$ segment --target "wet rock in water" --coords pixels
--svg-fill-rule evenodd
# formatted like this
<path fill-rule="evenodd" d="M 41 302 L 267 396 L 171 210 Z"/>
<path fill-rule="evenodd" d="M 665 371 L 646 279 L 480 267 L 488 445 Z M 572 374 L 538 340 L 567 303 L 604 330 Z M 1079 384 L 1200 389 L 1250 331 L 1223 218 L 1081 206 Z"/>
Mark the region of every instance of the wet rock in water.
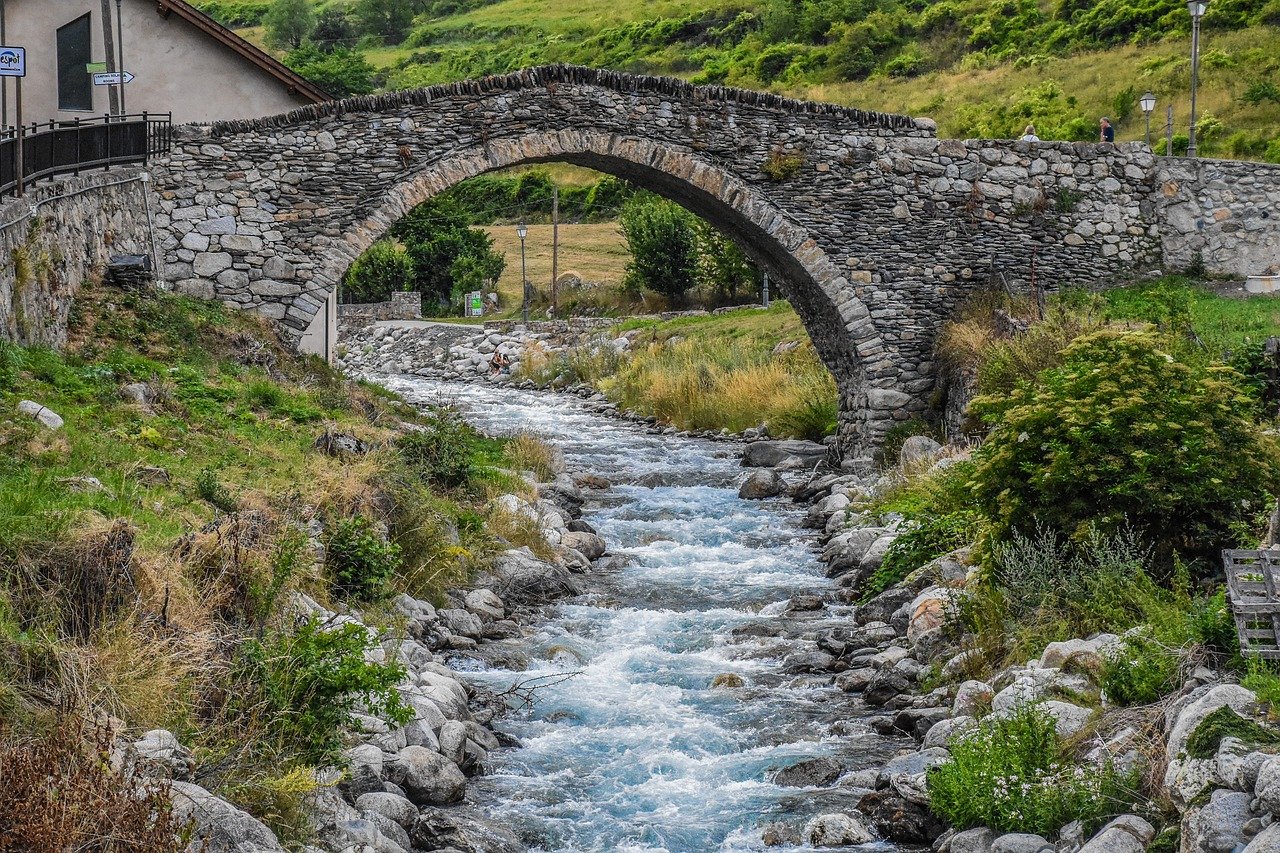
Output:
<path fill-rule="evenodd" d="M 803 440 L 788 440 L 778 441 L 765 440 L 749 443 L 743 451 L 742 463 L 743 467 L 773 467 L 789 457 L 797 457 L 807 463 L 805 467 L 811 467 L 826 458 L 827 450 L 825 445 Z"/>
<path fill-rule="evenodd" d="M 865 815 L 875 828 L 885 839 L 905 844 L 929 844 L 944 832 L 945 825 L 931 814 L 926 806 L 911 802 L 893 790 L 882 790 L 868 794 L 858 801 L 858 810 Z"/>
<path fill-rule="evenodd" d="M 821 597 L 817 595 L 803 594 L 793 596 L 789 601 L 786 609 L 786 613 L 811 612 L 821 611 L 824 607 L 824 603 Z"/>
<path fill-rule="evenodd" d="M 445 805 L 458 802 L 462 799 L 465 791 L 466 778 L 456 765 L 444 757 L 421 746 L 409 746 L 399 752 L 390 766 L 390 779 L 404 789 L 409 799 L 418 806 Z"/>
<path fill-rule="evenodd" d="M 839 762 L 826 756 L 801 761 L 791 766 L 778 771 L 772 777 L 773 784 L 786 787 L 828 787 L 838 779 L 843 769 Z"/>
<path fill-rule="evenodd" d="M 950 754 L 947 750 L 939 748 L 929 748 L 897 756 L 889 761 L 881 768 L 877 781 L 877 787 L 882 788 L 888 787 L 892 778 L 899 774 L 915 775 L 927 773 L 930 768 L 943 764 L 950 760 Z"/>
<path fill-rule="evenodd" d="M 745 683 L 743 677 L 735 673 L 723 673 L 714 676 L 710 684 L 711 689 L 731 689 L 743 687 Z"/>
<path fill-rule="evenodd" d="M 800 833 L 796 827 L 781 823 L 771 823 L 763 828 L 761 838 L 762 842 L 766 847 L 789 846 L 798 846 L 801 842 Z"/>
<path fill-rule="evenodd" d="M 430 850 L 454 850 L 463 853 L 521 853 L 526 849 L 515 835 L 505 828 L 465 812 L 439 809 L 423 809 L 410 834 L 410 839 L 415 849 Z"/>
<path fill-rule="evenodd" d="M 784 661 L 785 670 L 792 673 L 822 673 L 830 671 L 836 663 L 836 659 L 831 655 L 821 651 L 813 650 L 789 655 Z"/>
<path fill-rule="evenodd" d="M 753 472 L 740 487 L 738 494 L 740 498 L 754 500 L 775 497 L 781 494 L 786 487 L 781 478 L 774 470 L 766 469 Z"/>
<path fill-rule="evenodd" d="M 937 724 L 952 717 L 948 708 L 930 708 L 901 710 L 894 718 L 894 728 L 898 731 L 919 740 L 923 740 L 928 732 Z"/>
<path fill-rule="evenodd" d="M 603 538 L 593 533 L 568 531 L 562 534 L 561 539 L 562 544 L 579 552 L 591 562 L 605 555 L 607 546 Z"/>
<path fill-rule="evenodd" d="M 805 842 L 815 847 L 834 847 L 865 844 L 874 840 L 872 834 L 855 818 L 849 815 L 838 813 L 831 813 L 817 816 L 808 822 L 802 834 Z"/>
<path fill-rule="evenodd" d="M 650 472 L 635 479 L 635 485 L 647 488 L 657 488 L 666 485 L 663 475 L 658 472 Z"/>
<path fill-rule="evenodd" d="M 196 785 L 175 780 L 171 783 L 170 794 L 173 804 L 173 814 L 179 824 L 192 824 L 192 848 L 209 853 L 240 853 L 250 850 L 260 853 L 284 852 L 275 835 L 262 823 L 252 816 Z"/>
<path fill-rule="evenodd" d="M 604 477 L 596 474 L 588 473 L 574 474 L 572 478 L 575 484 L 581 488 L 596 490 L 602 490 L 609 489 L 612 485 L 610 481 Z"/>
<path fill-rule="evenodd" d="M 892 668 L 888 668 L 880 671 L 873 677 L 863 693 L 864 701 L 870 706 L 881 706 L 887 704 L 893 699 L 911 690 L 913 683 L 902 671 Z"/>
<path fill-rule="evenodd" d="M 580 519 L 572 519 L 567 522 L 566 529 L 571 532 L 590 534 L 597 535 L 597 530 L 589 523 Z"/>

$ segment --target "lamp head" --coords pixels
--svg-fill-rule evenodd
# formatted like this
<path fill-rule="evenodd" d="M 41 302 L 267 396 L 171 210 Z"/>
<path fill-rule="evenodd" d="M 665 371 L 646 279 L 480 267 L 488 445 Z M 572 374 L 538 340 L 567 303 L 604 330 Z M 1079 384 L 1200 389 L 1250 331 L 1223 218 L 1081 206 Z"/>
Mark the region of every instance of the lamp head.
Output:
<path fill-rule="evenodd" d="M 518 236 L 522 241 L 526 238 L 528 229 L 525 223 L 522 220 L 517 226 L 517 232 Z"/>
<path fill-rule="evenodd" d="M 1208 0 L 1188 0 L 1187 6 L 1192 18 L 1197 20 L 1203 16 L 1207 10 Z"/>
<path fill-rule="evenodd" d="M 1156 98 L 1152 92 L 1148 91 L 1140 98 L 1140 106 L 1144 113 L 1150 113 L 1155 109 L 1156 103 Z"/>

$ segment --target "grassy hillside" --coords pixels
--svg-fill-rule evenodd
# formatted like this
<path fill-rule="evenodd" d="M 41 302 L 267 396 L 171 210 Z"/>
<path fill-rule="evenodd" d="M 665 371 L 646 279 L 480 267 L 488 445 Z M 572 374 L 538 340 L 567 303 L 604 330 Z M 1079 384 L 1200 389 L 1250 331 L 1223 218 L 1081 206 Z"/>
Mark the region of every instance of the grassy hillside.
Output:
<path fill-rule="evenodd" d="M 1141 139 L 1143 126 L 1136 98 L 1150 88 L 1160 101 L 1156 123 L 1162 125 L 1164 105 L 1175 104 L 1175 126 L 1184 129 L 1188 121 L 1189 19 L 1181 0 L 681 0 L 569 0 L 553 4 L 542 0 L 404 0 L 407 23 L 389 36 L 367 17 L 359 0 L 318 0 L 316 5 L 344 27 L 328 45 L 355 49 L 378 70 L 370 83 L 384 88 L 412 87 L 550 62 L 570 62 L 681 76 L 699 82 L 719 82 L 937 118 L 945 135 L 1013 136 L 1033 120 L 1045 138 L 1092 139 L 1099 115 L 1120 117 L 1120 139 Z M 1280 159 L 1280 147 L 1266 151 L 1280 124 L 1280 28 L 1280 4 L 1274 0 L 1218 0 L 1205 18 L 1202 86 L 1207 154 Z M 205 0 L 203 6 L 261 43 L 267 37 L 260 20 L 271 0 Z"/>

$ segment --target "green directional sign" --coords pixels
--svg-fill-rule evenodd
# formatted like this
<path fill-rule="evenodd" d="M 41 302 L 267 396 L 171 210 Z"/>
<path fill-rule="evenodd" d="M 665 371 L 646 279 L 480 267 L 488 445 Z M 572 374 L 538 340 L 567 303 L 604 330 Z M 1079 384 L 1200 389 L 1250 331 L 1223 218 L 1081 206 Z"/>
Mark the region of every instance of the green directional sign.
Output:
<path fill-rule="evenodd" d="M 108 63 L 104 62 L 94 62 L 86 64 L 86 72 L 92 74 L 106 72 L 108 69 Z"/>

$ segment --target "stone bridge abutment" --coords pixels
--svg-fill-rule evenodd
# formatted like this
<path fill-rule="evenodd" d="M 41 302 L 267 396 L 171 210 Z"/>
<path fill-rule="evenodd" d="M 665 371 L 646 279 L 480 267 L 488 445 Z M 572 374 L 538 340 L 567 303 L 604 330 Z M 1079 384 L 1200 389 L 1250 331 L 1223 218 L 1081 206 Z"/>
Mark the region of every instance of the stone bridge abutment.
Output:
<path fill-rule="evenodd" d="M 263 120 L 184 128 L 171 156 L 154 167 L 165 277 L 177 290 L 259 312 L 279 322 L 290 339 L 302 340 L 353 259 L 420 202 L 472 176 L 523 163 L 566 161 L 608 172 L 675 200 L 729 234 L 781 281 L 841 389 L 841 448 L 858 453 L 874 446 L 890 425 L 926 408 L 935 378 L 931 355 L 936 331 L 961 298 L 998 278 L 1012 287 L 1092 285 L 1156 268 L 1182 244 L 1170 231 L 1205 235 L 1206 224 L 1191 209 L 1219 203 L 1221 194 L 1200 187 L 1201 176 L 1170 176 L 1144 146 L 938 140 L 932 122 L 665 79 L 559 66 L 450 85 L 322 105 Z M 1211 211 L 1206 260 L 1246 260 L 1232 249 L 1234 225 Z M 1171 205 L 1179 205 L 1173 226 L 1161 217 Z"/>

